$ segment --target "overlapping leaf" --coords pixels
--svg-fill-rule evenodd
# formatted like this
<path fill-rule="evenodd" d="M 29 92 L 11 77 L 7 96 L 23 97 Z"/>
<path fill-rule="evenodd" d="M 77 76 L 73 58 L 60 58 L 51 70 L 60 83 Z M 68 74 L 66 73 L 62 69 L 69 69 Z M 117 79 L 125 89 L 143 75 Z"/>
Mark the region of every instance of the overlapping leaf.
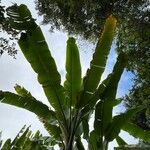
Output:
<path fill-rule="evenodd" d="M 61 130 L 59 126 L 53 125 L 43 120 L 42 122 L 43 122 L 45 128 L 49 133 L 55 141 L 57 143 L 61 143 L 63 141 L 62 136 L 63 136 Z"/>
<path fill-rule="evenodd" d="M 112 75 L 113 74 L 109 74 L 107 78 L 101 83 L 95 92 L 88 101 L 87 103 L 82 110 L 82 114 L 83 116 L 90 113 L 90 112 L 94 110 L 94 107 L 95 105 L 98 101 L 105 90 L 105 89 L 109 83 L 110 79 Z"/>
<path fill-rule="evenodd" d="M 136 125 L 132 123 L 126 123 L 123 127 L 122 129 L 127 132 L 133 136 L 137 138 L 139 138 L 143 140 L 144 140 L 144 141 L 149 143 L 150 141 L 150 131 L 144 130 L 139 127 Z"/>
<path fill-rule="evenodd" d="M 111 141 L 115 139 L 118 135 L 120 132 L 120 131 L 124 125 L 124 124 L 128 122 L 131 117 L 136 113 L 142 110 L 143 108 L 143 106 L 141 106 L 136 108 L 130 109 L 124 113 L 121 114 L 114 117 L 112 121 L 106 129 L 105 134 L 105 139 L 110 142 Z"/>
<path fill-rule="evenodd" d="M 114 32 L 116 25 L 116 19 L 112 16 L 110 16 L 106 21 L 103 32 L 97 44 L 95 51 L 94 55 L 93 53 L 93 58 L 90 64 L 90 69 L 88 69 L 86 76 L 83 81 L 84 86 L 84 90 L 82 94 L 81 95 L 80 101 L 78 105 L 78 107 L 82 107 L 82 106 L 86 105 L 86 103 L 89 99 L 97 87 L 100 81 L 102 73 L 103 73 L 105 68 L 107 57 L 109 53 L 111 46 L 114 34 Z"/>
<path fill-rule="evenodd" d="M 104 91 L 103 92 L 99 97 L 100 101 L 97 103 L 95 111 L 95 118 L 94 125 L 96 132 L 97 134 L 98 132 L 99 136 L 104 136 L 104 132 L 107 127 L 112 120 L 112 113 L 113 107 L 116 103 L 116 97 L 117 87 L 123 71 L 126 63 L 124 54 L 120 54 L 118 57 L 117 61 L 115 65 L 111 76 L 110 77 L 109 82 L 106 86 Z"/>

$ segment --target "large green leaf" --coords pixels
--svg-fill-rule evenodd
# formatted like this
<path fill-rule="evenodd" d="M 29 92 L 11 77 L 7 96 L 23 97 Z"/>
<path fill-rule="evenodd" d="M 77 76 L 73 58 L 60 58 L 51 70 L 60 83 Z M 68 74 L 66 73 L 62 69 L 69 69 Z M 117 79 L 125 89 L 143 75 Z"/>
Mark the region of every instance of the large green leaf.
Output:
<path fill-rule="evenodd" d="M 133 136 L 137 138 L 139 138 L 143 140 L 144 140 L 144 141 L 149 143 L 150 141 L 150 131 L 141 129 L 141 128 L 136 125 L 132 123 L 128 123 L 124 124 L 124 125 L 122 129 L 127 132 Z"/>
<path fill-rule="evenodd" d="M 15 5 L 13 6 L 8 8 L 7 11 L 9 17 L 10 15 L 10 26 L 20 31 L 24 30 L 26 31 L 22 33 L 18 43 L 24 55 L 28 61 L 31 65 L 33 69 L 38 75 L 38 80 L 40 84 L 41 84 L 48 99 L 50 103 L 53 107 L 57 113 L 57 118 L 62 122 L 64 122 L 60 124 L 66 123 L 65 124 L 64 128 L 67 128 L 67 125 L 64 110 L 64 90 L 62 86 L 60 84 L 61 82 L 60 75 L 57 70 L 55 62 L 51 55 L 44 37 L 41 30 L 37 25 L 32 17 L 30 12 L 26 6 L 25 5 L 21 5 L 19 6 Z"/>
<path fill-rule="evenodd" d="M 128 122 L 131 117 L 136 113 L 142 110 L 143 108 L 143 106 L 139 106 L 141 107 L 135 107 L 137 108 L 130 109 L 124 113 L 121 114 L 114 117 L 112 121 L 108 126 L 106 129 L 105 134 L 105 139 L 110 142 L 111 141 L 115 139 L 118 135 L 119 134 L 121 129 L 124 125 L 124 124 Z"/>
<path fill-rule="evenodd" d="M 82 116 L 86 115 L 92 112 L 90 111 L 93 111 L 94 109 L 95 104 L 96 104 L 105 90 L 105 89 L 109 83 L 110 79 L 112 74 L 109 74 L 107 78 L 101 83 L 95 92 L 88 101 L 87 103 L 82 110 Z"/>
<path fill-rule="evenodd" d="M 89 125 L 88 123 L 92 113 L 93 113 L 95 107 L 94 107 L 96 103 L 99 99 L 100 96 L 104 91 L 109 82 L 111 75 L 111 73 L 100 85 L 96 91 L 93 95 L 89 100 L 88 104 L 81 110 L 81 117 L 82 115 L 81 121 L 83 136 L 83 138 L 87 140 L 88 143 L 89 141 Z M 92 135 L 90 136 L 93 136 L 93 132 Z M 100 127 L 97 128 L 100 129 Z"/>
<path fill-rule="evenodd" d="M 66 93 L 68 97 L 69 102 L 68 102 L 70 106 L 71 106 L 75 104 L 77 99 L 77 95 L 80 90 L 81 86 L 81 67 L 79 53 L 78 48 L 75 42 L 75 39 L 73 38 L 69 38 L 67 42 L 66 59 L 66 70 L 67 72 L 66 76 L 66 80 L 64 84 L 64 87 L 66 91 Z"/>
<path fill-rule="evenodd" d="M 83 127 L 83 136 L 87 141 L 89 138 L 89 124 L 88 126 L 89 119 L 95 108 L 96 107 L 94 107 L 97 102 L 98 101 L 100 96 L 104 91 L 109 82 L 111 75 L 112 74 L 108 75 L 108 77 L 100 84 L 98 88 L 89 100 L 83 109 L 82 108 L 81 115 L 82 113 L 81 117 L 82 115 L 81 123 Z"/>
<path fill-rule="evenodd" d="M 83 139 L 85 139 L 88 143 L 89 139 L 89 132 L 90 134 L 89 130 L 90 132 L 89 126 L 89 122 L 88 124 L 90 117 L 89 119 L 89 115 L 84 116 L 86 117 L 80 118 L 82 120 L 79 121 L 79 125 L 76 132 L 75 136 L 78 136 L 76 137 L 83 135 Z"/>
<path fill-rule="evenodd" d="M 47 107 L 49 106 L 47 106 L 41 102 L 36 100 L 26 89 L 21 87 L 18 84 L 15 88 L 18 93 L 20 96 L 13 93 L 7 92 L 2 92 L 0 95 L 2 99 L 0 99 L 1 102 L 16 106 L 22 108 L 23 108 L 32 112 L 36 114 L 41 122 L 43 123 L 46 129 L 50 134 L 50 135 L 56 137 L 54 138 L 60 141 L 60 134 L 61 132 L 58 132 L 58 126 L 53 125 L 57 123 L 56 117 L 54 112 Z M 57 133 L 57 137 L 56 135 Z M 59 134 L 59 138 L 58 136 Z M 60 128 L 59 130 L 60 131 Z"/>
<path fill-rule="evenodd" d="M 48 106 L 47 106 L 41 102 L 36 100 L 36 99 L 28 97 L 23 97 L 13 93 L 9 92 L 4 92 L 0 91 L 0 102 L 16 106 L 30 111 L 34 113 L 39 117 L 50 122 L 51 123 L 55 122 L 56 121 L 55 114 L 53 111 L 48 108 Z"/>
<path fill-rule="evenodd" d="M 107 57 L 109 53 L 111 46 L 114 34 L 114 32 L 116 25 L 116 19 L 112 16 L 110 16 L 106 21 L 103 32 L 96 46 L 95 53 L 93 54 L 93 58 L 90 64 L 90 69 L 88 69 L 87 73 L 83 81 L 84 87 L 83 93 L 81 94 L 80 101 L 78 104 L 78 106 L 79 108 L 85 105 L 87 105 L 86 104 L 88 100 L 91 96 L 97 87 L 100 81 L 102 73 L 104 72 L 105 67 L 107 59 Z"/>
<path fill-rule="evenodd" d="M 124 54 L 120 54 L 118 57 L 117 61 L 115 65 L 112 73 L 110 77 L 109 81 L 104 90 L 99 96 L 100 101 L 96 104 L 95 113 L 95 118 L 94 125 L 95 129 L 99 135 L 100 136 L 104 136 L 104 132 L 110 122 L 111 122 L 112 118 L 112 112 L 113 108 L 116 103 L 116 95 L 118 83 L 122 74 L 123 71 L 126 63 Z"/>
<path fill-rule="evenodd" d="M 45 128 L 53 138 L 56 142 L 56 143 L 60 143 L 63 142 L 62 136 L 63 137 L 60 127 L 55 125 L 50 124 L 47 122 L 43 120 L 42 121 L 43 123 Z"/>
<path fill-rule="evenodd" d="M 56 112 L 57 118 L 64 123 L 65 123 L 65 127 L 67 128 L 67 125 L 64 110 L 65 110 L 64 105 L 64 90 L 62 86 L 60 84 L 60 76 L 57 70 L 54 60 L 51 55 L 44 37 L 40 28 L 38 27 L 34 30 L 31 31 L 33 32 L 22 33 L 21 37 L 18 43 L 19 43 L 19 45 L 26 58 L 31 65 L 34 70 L 38 75 L 38 80 L 41 85 L 42 83 L 42 86 L 47 97 L 51 105 L 52 105 Z"/>
<path fill-rule="evenodd" d="M 117 59 L 117 61 L 113 69 L 112 75 L 110 79 L 109 83 L 105 89 L 105 90 L 101 96 L 100 98 L 102 99 L 113 100 L 115 99 L 117 91 L 118 85 L 119 82 L 122 74 L 126 65 L 127 61 L 126 55 L 124 53 L 120 53 Z"/>

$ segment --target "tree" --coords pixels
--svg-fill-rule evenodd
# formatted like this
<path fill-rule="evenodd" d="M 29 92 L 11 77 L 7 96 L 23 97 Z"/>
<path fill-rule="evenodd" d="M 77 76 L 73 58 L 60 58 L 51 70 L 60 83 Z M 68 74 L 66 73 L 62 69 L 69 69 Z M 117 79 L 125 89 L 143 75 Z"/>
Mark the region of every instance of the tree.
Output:
<path fill-rule="evenodd" d="M 17 30 L 12 29 L 9 24 L 8 19 L 5 14 L 5 6 L 2 6 L 1 4 L 1 0 L 0 1 L 0 32 L 2 32 L 2 31 L 6 33 L 7 33 L 7 34 L 9 38 L 9 39 L 2 37 L 0 37 L 0 56 L 5 52 L 9 53 L 7 54 L 13 57 L 14 59 L 16 54 L 17 54 L 16 43 L 17 36 L 19 33 L 18 34 Z"/>
<path fill-rule="evenodd" d="M 142 7 L 141 9 L 145 9 L 148 5 L 148 1 L 146 0 L 129 1 L 127 0 L 101 0 L 103 1 L 95 0 L 88 0 L 90 1 L 82 0 L 77 1 L 73 0 L 69 1 L 65 0 L 37 0 L 35 1 L 36 5 L 36 9 L 39 11 L 39 15 L 43 15 L 43 24 L 50 24 L 51 30 L 55 28 L 60 30 L 61 29 L 67 31 L 68 33 L 80 35 L 84 37 L 86 39 L 99 38 L 99 33 L 102 31 L 105 20 L 110 14 L 112 14 L 116 17 L 119 22 L 119 26 L 123 24 L 129 23 L 127 21 L 127 20 L 134 16 L 137 12 L 139 16 L 139 8 Z"/>
<path fill-rule="evenodd" d="M 27 7 L 24 5 L 17 6 L 17 4 L 7 8 L 7 14 L 9 17 L 9 22 L 12 28 L 16 29 L 21 31 L 21 36 L 18 41 L 18 43 L 25 57 L 35 72 L 37 73 L 38 81 L 42 86 L 46 96 L 50 104 L 54 110 L 53 110 L 46 105 L 36 99 L 24 88 L 18 85 L 14 86 L 17 94 L 9 92 L 0 91 L 0 102 L 26 109 L 36 114 L 40 120 L 44 125 L 53 141 L 51 144 L 52 146 L 58 144 L 61 149 L 68 150 L 77 149 L 79 150 L 84 149 L 81 139 L 81 134 L 87 140 L 89 144 L 88 146 L 90 150 L 106 150 L 109 142 L 115 139 L 118 141 L 123 140 L 118 136 L 121 129 L 122 129 L 132 134 L 136 137 L 142 138 L 146 141 L 150 141 L 150 132 L 146 133 L 134 124 L 132 124 L 129 120 L 135 113 L 141 110 L 150 108 L 146 105 L 139 106 L 131 109 L 121 114 L 114 117 L 112 115 L 113 107 L 121 102 L 116 98 L 117 86 L 125 66 L 126 66 L 126 55 L 122 52 L 120 52 L 112 73 L 100 84 L 101 76 L 104 71 L 107 59 L 113 38 L 116 25 L 116 19 L 110 15 L 106 21 L 104 29 L 100 38 L 98 41 L 91 63 L 86 75 L 82 82 L 80 59 L 78 49 L 74 38 L 70 37 L 67 42 L 66 59 L 66 80 L 63 87 L 61 84 L 60 74 L 59 74 L 54 60 L 51 55 L 44 37 L 40 28 L 36 23 Z M 90 132 L 88 123 L 90 115 L 94 113 L 95 114 L 94 123 L 94 129 Z"/>
<path fill-rule="evenodd" d="M 149 95 L 150 86 L 149 88 L 149 82 L 139 82 L 138 80 L 136 84 L 135 82 L 135 85 L 130 91 L 129 95 L 126 95 L 124 98 L 125 105 L 127 109 L 137 106 L 142 105 L 142 104 L 149 105 L 150 96 Z M 146 130 L 150 130 L 150 121 L 149 116 L 150 118 L 149 108 L 147 111 L 146 109 L 142 111 L 137 113 L 132 119 L 132 123 L 133 122 L 139 126 L 140 127 Z"/>
<path fill-rule="evenodd" d="M 149 60 L 150 54 L 150 45 L 149 41 L 150 37 L 149 27 L 150 27 L 149 21 L 150 15 L 150 9 L 143 6 L 143 8 L 139 9 L 138 12 L 133 15 L 135 16 L 131 16 L 130 19 L 126 25 L 129 26 L 127 30 L 125 30 L 126 27 L 122 25 L 118 36 L 119 40 L 118 41 L 118 49 L 121 50 L 121 49 L 127 53 L 128 53 L 129 60 L 129 64 L 128 68 L 133 71 L 135 71 L 136 76 L 134 80 L 134 84 L 132 90 L 131 88 L 129 95 L 124 96 L 124 100 L 127 109 L 135 106 L 142 105 L 143 103 L 148 105 L 150 97 L 149 89 L 150 81 L 149 76 L 150 78 L 150 58 Z M 150 112 L 146 110 L 142 110 L 144 111 L 140 112 L 132 118 L 132 121 L 144 129 L 145 129 L 149 130 L 150 125 L 148 112 Z M 132 28 L 129 28 L 131 26 L 132 24 Z M 124 38 L 127 37 L 129 38 Z"/>

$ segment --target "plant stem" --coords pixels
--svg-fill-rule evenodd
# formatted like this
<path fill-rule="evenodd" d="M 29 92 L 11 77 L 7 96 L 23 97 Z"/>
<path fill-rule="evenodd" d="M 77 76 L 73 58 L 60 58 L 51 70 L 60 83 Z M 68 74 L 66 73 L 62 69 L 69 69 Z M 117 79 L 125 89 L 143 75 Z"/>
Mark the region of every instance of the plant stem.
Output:
<path fill-rule="evenodd" d="M 77 128 L 79 124 L 80 117 L 79 114 L 79 110 L 77 110 L 74 119 L 73 117 L 71 123 L 72 121 L 72 125 L 69 132 L 70 132 L 69 136 L 67 141 L 65 150 L 72 150 L 73 148 L 74 138 Z"/>

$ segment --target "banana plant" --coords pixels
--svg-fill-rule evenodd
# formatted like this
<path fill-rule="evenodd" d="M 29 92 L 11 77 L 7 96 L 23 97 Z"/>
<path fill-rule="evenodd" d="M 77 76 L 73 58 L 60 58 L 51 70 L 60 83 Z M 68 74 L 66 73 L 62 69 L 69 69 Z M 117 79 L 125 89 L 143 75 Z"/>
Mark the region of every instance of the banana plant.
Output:
<path fill-rule="evenodd" d="M 123 53 L 119 54 L 115 65 L 111 74 L 103 81 L 101 81 L 101 77 L 105 69 L 107 59 L 112 43 L 115 31 L 116 23 L 116 19 L 111 15 L 106 20 L 103 31 L 98 41 L 88 70 L 86 74 L 82 79 L 80 59 L 78 48 L 75 40 L 72 36 L 68 38 L 66 52 L 66 79 L 63 85 L 61 85 L 61 77 L 57 69 L 57 67 L 46 42 L 43 34 L 40 28 L 36 23 L 27 7 L 24 5 L 17 6 L 16 4 L 6 9 L 9 23 L 11 27 L 21 32 L 21 34 L 18 43 L 26 59 L 36 73 L 38 82 L 40 83 L 51 106 L 49 107 L 33 97 L 26 89 L 18 85 L 15 86 L 16 93 L 12 93 L 7 91 L 0 91 L 0 102 L 26 109 L 36 114 L 48 132 L 51 138 L 53 139 L 52 146 L 57 145 L 63 150 L 82 150 L 87 149 L 82 142 L 82 136 L 88 143 L 88 150 L 106 150 L 110 141 L 117 139 L 119 145 L 123 140 L 118 136 L 121 129 L 125 130 L 132 134 L 134 132 L 129 124 L 131 116 L 133 115 L 147 106 L 142 106 L 128 110 L 128 111 L 114 117 L 112 116 L 113 107 L 120 103 L 120 99 L 116 99 L 116 95 L 119 81 L 123 72 L 127 62 L 127 56 Z M 93 113 L 94 115 L 94 128 L 91 132 L 89 129 L 89 119 Z M 144 131 L 141 130 L 137 136 L 143 138 Z"/>
<path fill-rule="evenodd" d="M 9 139 L 6 140 L 3 145 L 0 146 L 0 149 L 3 150 L 54 150 L 53 147 L 51 147 L 48 145 L 52 142 L 50 137 L 43 137 L 38 130 L 34 135 L 32 132 L 29 127 L 24 126 L 19 132 L 15 138 L 13 140 Z M 1 142 L 2 144 L 2 141 Z"/>

